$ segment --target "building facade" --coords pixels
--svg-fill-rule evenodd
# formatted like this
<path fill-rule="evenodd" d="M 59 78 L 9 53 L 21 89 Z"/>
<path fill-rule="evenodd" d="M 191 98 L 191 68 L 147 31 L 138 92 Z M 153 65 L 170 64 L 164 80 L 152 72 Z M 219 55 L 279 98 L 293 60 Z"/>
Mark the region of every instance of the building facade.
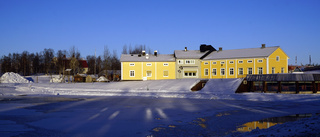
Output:
<path fill-rule="evenodd" d="M 151 55 L 145 54 L 146 53 L 138 54 L 122 54 L 120 59 L 121 63 L 121 79 L 124 80 L 152 80 L 171 79 L 175 79 L 176 72 L 175 69 L 175 64 L 176 66 L 175 59 L 173 55 L 174 54 L 165 54 L 157 55 L 156 50 L 155 53 Z"/>
<path fill-rule="evenodd" d="M 289 57 L 287 55 L 279 46 L 271 47 L 266 47 L 264 43 L 258 48 L 254 48 L 230 50 L 223 50 L 220 47 L 218 51 L 210 45 L 201 45 L 199 50 L 187 50 L 187 46 L 184 50 L 175 50 L 173 54 L 164 54 L 158 55 L 156 51 L 151 55 L 145 54 L 145 51 L 140 54 L 122 54 L 120 59 L 121 63 L 121 80 L 150 80 L 173 79 L 178 79 L 199 78 L 203 79 L 226 78 L 243 78 L 250 74 L 265 74 L 288 73 L 288 61 Z"/>
<path fill-rule="evenodd" d="M 252 74 L 267 74 L 284 73 L 288 73 L 288 60 L 289 58 L 283 51 L 280 47 L 267 47 L 263 44 L 260 48 L 240 49 L 236 50 L 224 50 L 223 51 L 221 47 L 218 51 L 214 51 L 203 59 L 201 65 L 202 71 L 201 78 L 209 79 L 216 78 L 243 78 L 247 76 L 245 75 Z"/>

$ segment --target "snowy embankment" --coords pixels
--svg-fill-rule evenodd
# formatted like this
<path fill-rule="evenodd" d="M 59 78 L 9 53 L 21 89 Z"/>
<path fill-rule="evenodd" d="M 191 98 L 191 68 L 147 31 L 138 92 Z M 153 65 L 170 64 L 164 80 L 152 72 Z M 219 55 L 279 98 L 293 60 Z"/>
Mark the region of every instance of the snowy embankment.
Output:
<path fill-rule="evenodd" d="M 200 80 L 194 79 L 184 79 L 182 80 L 168 80 L 146 81 L 126 81 L 118 82 L 102 83 L 98 82 L 92 83 L 55 83 L 43 82 L 27 84 L 21 84 L 15 85 L 16 89 L 14 93 L 6 92 L 3 91 L 2 94 L 7 95 L 68 95 L 91 96 L 131 96 L 154 97 L 184 98 L 205 99 L 217 99 L 240 100 L 263 101 L 277 101 L 302 100 L 304 101 L 319 100 L 320 94 L 284 94 L 262 93 L 246 93 L 236 94 L 235 92 L 238 87 L 242 81 L 242 79 L 212 79 L 207 82 L 205 86 L 202 90 L 193 92 L 190 90 L 192 86 Z"/>
<path fill-rule="evenodd" d="M 32 82 L 24 78 L 18 74 L 16 73 L 10 72 L 8 72 L 6 73 L 1 76 L 1 83 L 32 83 Z"/>

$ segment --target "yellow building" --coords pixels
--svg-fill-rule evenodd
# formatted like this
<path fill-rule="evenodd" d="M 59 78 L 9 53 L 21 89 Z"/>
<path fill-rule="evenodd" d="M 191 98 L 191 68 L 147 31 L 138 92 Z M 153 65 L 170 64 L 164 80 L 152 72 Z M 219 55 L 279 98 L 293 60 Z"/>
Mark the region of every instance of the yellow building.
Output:
<path fill-rule="evenodd" d="M 175 69 L 176 65 L 174 55 L 172 54 L 160 54 L 158 55 L 156 51 L 151 55 L 145 54 L 144 50 L 142 54 L 122 54 L 120 59 L 121 63 L 121 79 L 124 80 L 152 80 L 171 79 L 175 79 L 176 77 Z"/>
<path fill-rule="evenodd" d="M 266 47 L 264 43 L 260 48 L 239 49 L 233 50 L 223 50 L 220 47 L 218 51 L 214 51 L 204 58 L 202 59 L 201 66 L 201 78 L 209 79 L 216 78 L 241 78 L 246 77 L 247 74 L 265 74 L 284 73 L 288 73 L 288 60 L 289 58 L 283 50 L 279 46 L 273 47 Z"/>

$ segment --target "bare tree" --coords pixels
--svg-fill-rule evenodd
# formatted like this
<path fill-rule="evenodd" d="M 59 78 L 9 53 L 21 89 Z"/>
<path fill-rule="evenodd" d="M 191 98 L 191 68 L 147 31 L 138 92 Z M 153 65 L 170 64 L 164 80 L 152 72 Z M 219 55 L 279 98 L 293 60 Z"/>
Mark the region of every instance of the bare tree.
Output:
<path fill-rule="evenodd" d="M 44 63 L 45 71 L 48 75 L 49 73 L 49 72 L 52 67 L 52 60 L 54 56 L 54 50 L 52 49 L 44 49 L 43 53 L 44 57 Z"/>
<path fill-rule="evenodd" d="M 78 49 L 74 46 L 72 46 L 69 50 L 69 57 L 75 57 L 76 59 L 80 59 L 81 57 L 81 55 Z"/>
<path fill-rule="evenodd" d="M 104 68 L 102 69 L 107 70 L 109 70 L 111 65 L 111 64 L 110 60 L 111 56 L 110 52 L 107 46 L 105 46 L 104 49 L 104 58 L 103 62 Z"/>
<path fill-rule="evenodd" d="M 122 54 L 128 54 L 127 49 L 127 45 L 124 45 L 123 47 Z"/>
<path fill-rule="evenodd" d="M 79 63 L 78 59 L 77 59 L 73 56 L 70 61 L 70 65 L 69 63 L 71 70 L 72 68 L 73 74 L 73 75 L 77 74 L 75 73 L 78 72 L 79 67 Z"/>

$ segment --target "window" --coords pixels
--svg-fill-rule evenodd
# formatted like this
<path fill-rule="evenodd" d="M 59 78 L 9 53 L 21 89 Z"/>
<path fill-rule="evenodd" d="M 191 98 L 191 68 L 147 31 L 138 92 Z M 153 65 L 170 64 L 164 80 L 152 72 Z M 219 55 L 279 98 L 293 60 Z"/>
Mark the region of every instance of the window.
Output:
<path fill-rule="evenodd" d="M 251 72 L 253 72 L 252 68 L 248 68 L 248 74 L 254 74 Z"/>
<path fill-rule="evenodd" d="M 183 60 L 178 60 L 178 64 L 183 64 Z"/>
<path fill-rule="evenodd" d="M 135 64 L 134 63 L 130 63 L 129 66 L 135 66 Z"/>
<path fill-rule="evenodd" d="M 212 75 L 216 76 L 217 74 L 217 73 L 216 69 L 212 69 Z"/>
<path fill-rule="evenodd" d="M 262 67 L 258 67 L 258 74 L 263 74 L 263 68 Z"/>
<path fill-rule="evenodd" d="M 134 70 L 130 70 L 130 77 L 135 77 L 135 71 Z"/>
<path fill-rule="evenodd" d="M 166 63 L 163 63 L 163 66 L 168 66 L 170 64 Z"/>
<path fill-rule="evenodd" d="M 239 60 L 238 63 L 240 63 L 240 64 L 244 62 L 241 60 Z"/>
<path fill-rule="evenodd" d="M 272 74 L 275 74 L 275 67 L 272 67 Z"/>
<path fill-rule="evenodd" d="M 146 73 L 147 77 L 151 77 L 152 76 L 152 72 L 148 70 Z"/>
<path fill-rule="evenodd" d="M 276 56 L 276 61 L 280 61 L 280 57 L 278 56 Z"/>
<path fill-rule="evenodd" d="M 209 63 L 208 62 L 204 62 L 204 65 L 208 65 Z"/>
<path fill-rule="evenodd" d="M 247 63 L 252 63 L 253 61 L 252 60 L 248 60 Z"/>
<path fill-rule="evenodd" d="M 285 71 L 283 67 L 281 69 L 281 73 L 286 73 L 283 71 Z"/>
<path fill-rule="evenodd" d="M 163 75 L 164 77 L 168 77 L 168 70 L 165 70 L 163 73 Z"/>
<path fill-rule="evenodd" d="M 207 76 L 209 75 L 208 69 L 204 69 L 204 75 Z"/>
<path fill-rule="evenodd" d="M 215 65 L 217 63 L 218 62 L 213 62 L 211 63 Z"/>
<path fill-rule="evenodd" d="M 234 75 L 234 68 L 230 68 L 229 70 L 229 74 L 232 75 Z"/>
<path fill-rule="evenodd" d="M 220 64 L 225 64 L 225 62 L 223 61 L 221 61 Z"/>
<path fill-rule="evenodd" d="M 229 64 L 233 64 L 235 62 L 233 61 L 229 61 Z"/>
<path fill-rule="evenodd" d="M 146 66 L 152 66 L 152 64 L 151 63 L 147 63 Z"/>
<path fill-rule="evenodd" d="M 195 64 L 195 60 L 187 60 L 186 59 L 185 64 Z"/>
<path fill-rule="evenodd" d="M 196 73 L 198 72 L 195 71 L 185 71 L 184 73 L 185 75 L 183 76 L 188 77 L 196 77 Z"/>
<path fill-rule="evenodd" d="M 243 68 L 239 68 L 238 73 L 240 74 L 238 75 L 243 75 Z"/>
<path fill-rule="evenodd" d="M 223 68 L 221 68 L 221 75 L 225 75 L 225 69 Z"/>
<path fill-rule="evenodd" d="M 259 63 L 262 63 L 264 61 L 262 60 L 258 60 Z"/>

